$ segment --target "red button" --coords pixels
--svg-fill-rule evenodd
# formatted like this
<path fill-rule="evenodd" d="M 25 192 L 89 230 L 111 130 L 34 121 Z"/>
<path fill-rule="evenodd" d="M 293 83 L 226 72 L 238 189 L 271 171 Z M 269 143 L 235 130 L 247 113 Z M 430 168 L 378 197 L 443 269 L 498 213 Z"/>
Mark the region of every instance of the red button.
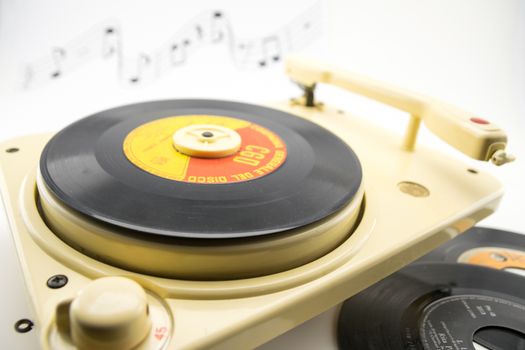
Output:
<path fill-rule="evenodd" d="M 481 118 L 473 117 L 474 118 L 470 118 L 470 121 L 474 123 L 486 125 L 486 124 L 490 124 L 490 122 Z"/>

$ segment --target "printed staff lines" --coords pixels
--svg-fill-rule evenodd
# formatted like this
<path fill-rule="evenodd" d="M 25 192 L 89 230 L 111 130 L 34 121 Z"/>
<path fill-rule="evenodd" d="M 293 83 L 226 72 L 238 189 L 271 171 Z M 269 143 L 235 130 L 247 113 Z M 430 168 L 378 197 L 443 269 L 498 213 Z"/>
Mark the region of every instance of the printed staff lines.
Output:
<path fill-rule="evenodd" d="M 118 21 L 105 21 L 64 45 L 51 48 L 48 54 L 24 66 L 23 87 L 29 89 L 57 80 L 96 60 L 106 60 L 115 63 L 116 77 L 125 85 L 138 85 L 155 80 L 167 75 L 171 71 L 187 62 L 195 52 L 205 45 L 226 45 L 232 61 L 238 69 L 263 69 L 282 60 L 283 55 L 288 52 L 298 50 L 306 46 L 321 34 L 321 26 L 320 3 L 317 3 L 288 23 L 269 34 L 258 38 L 245 39 L 237 36 L 231 23 L 223 11 L 205 11 L 184 25 L 159 47 L 151 53 L 144 52 L 132 57 L 125 57 L 123 53 L 122 31 Z"/>

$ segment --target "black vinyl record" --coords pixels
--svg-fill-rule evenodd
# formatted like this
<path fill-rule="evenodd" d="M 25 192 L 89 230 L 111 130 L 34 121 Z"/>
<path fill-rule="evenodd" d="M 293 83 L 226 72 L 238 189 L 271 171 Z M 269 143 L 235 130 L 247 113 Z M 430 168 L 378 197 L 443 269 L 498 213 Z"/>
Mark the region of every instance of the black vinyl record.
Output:
<path fill-rule="evenodd" d="M 510 249 L 525 252 L 525 235 L 502 230 L 480 227 L 474 227 L 435 249 L 418 260 L 418 262 L 437 262 L 441 261 L 450 262 L 458 262 L 459 257 L 464 253 L 472 249 L 483 247 L 496 247 Z"/>
<path fill-rule="evenodd" d="M 338 323 L 338 342 L 340 349 L 379 350 L 415 349 L 434 350 L 474 350 L 473 341 L 491 350 L 525 350 L 525 278 L 501 271 L 473 265 L 440 263 L 419 263 L 408 266 L 352 297 L 343 304 Z"/>
<path fill-rule="evenodd" d="M 285 112 L 255 105 L 215 100 L 166 100 L 125 106 L 101 112 L 78 121 L 65 128 L 51 139 L 41 155 L 40 171 L 47 187 L 61 202 L 79 212 L 106 223 L 145 233 L 166 236 L 197 238 L 227 238 L 257 236 L 282 232 L 316 222 L 336 212 L 352 200 L 361 186 L 362 172 L 358 158 L 346 143 L 327 130 L 314 123 Z M 145 123 L 168 117 L 206 114 L 230 117 L 255 123 L 278 135 L 286 145 L 287 156 L 285 162 L 270 174 L 249 181 L 221 184 L 201 184 L 170 180 L 147 172 L 132 164 L 123 152 L 123 142 L 129 133 Z"/>

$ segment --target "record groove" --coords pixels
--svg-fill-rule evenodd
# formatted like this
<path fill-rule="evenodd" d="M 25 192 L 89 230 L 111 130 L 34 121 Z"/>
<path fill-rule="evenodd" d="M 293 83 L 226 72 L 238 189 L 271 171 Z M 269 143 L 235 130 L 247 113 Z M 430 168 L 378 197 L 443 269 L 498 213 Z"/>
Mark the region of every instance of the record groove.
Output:
<path fill-rule="evenodd" d="M 340 349 L 384 350 L 411 349 L 437 350 L 449 349 L 474 350 L 473 340 L 480 344 L 489 345 L 490 350 L 511 349 L 525 349 L 525 298 L 524 279 L 519 276 L 501 271 L 473 265 L 441 263 L 418 263 L 406 267 L 347 300 L 343 305 L 338 324 L 338 342 Z"/>
<path fill-rule="evenodd" d="M 523 268 L 525 264 L 525 235 L 502 230 L 481 227 L 475 227 L 461 234 L 432 251 L 419 259 L 418 262 L 460 262 L 464 263 L 469 262 L 488 267 L 498 268 L 502 269 L 506 267 Z M 504 261 L 497 261 L 498 256 L 491 257 L 487 255 L 487 259 L 483 260 L 466 259 L 466 253 L 472 252 L 471 258 L 475 255 L 479 256 L 482 251 L 499 255 Z"/>
<path fill-rule="evenodd" d="M 335 213 L 353 199 L 361 185 L 362 173 L 359 161 L 348 145 L 333 134 L 318 125 L 288 113 L 264 107 L 234 102 L 209 100 L 169 100 L 125 106 L 105 111 L 83 119 L 70 125 L 53 137 L 42 152 L 40 170 L 47 188 L 65 205 L 81 213 L 106 223 L 145 233 L 166 236 L 196 238 L 226 238 L 258 236 L 286 231 L 313 223 Z M 186 183 L 156 176 L 138 168 L 127 159 L 122 149 L 124 140 L 129 133 L 139 126 L 156 119 L 195 114 L 209 114 L 236 118 L 256 123 L 278 135 L 286 143 L 287 156 L 285 162 L 271 174 L 249 181 L 216 185 Z"/>

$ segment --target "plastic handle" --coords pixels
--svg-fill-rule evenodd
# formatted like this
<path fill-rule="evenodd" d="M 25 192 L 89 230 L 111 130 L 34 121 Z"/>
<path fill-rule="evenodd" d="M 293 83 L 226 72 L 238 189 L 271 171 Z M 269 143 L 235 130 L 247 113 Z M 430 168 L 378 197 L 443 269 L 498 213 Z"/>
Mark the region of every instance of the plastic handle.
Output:
<path fill-rule="evenodd" d="M 291 79 L 304 86 L 311 87 L 318 83 L 331 84 L 410 113 L 412 119 L 405 136 L 404 148 L 412 151 L 421 119 L 431 131 L 443 140 L 461 152 L 475 159 L 487 161 L 492 160 L 495 164 L 500 165 L 511 161 L 515 158 L 504 153 L 507 141 L 507 137 L 504 131 L 494 124 L 478 117 L 468 112 L 421 95 L 388 85 L 362 76 L 338 69 L 317 61 L 297 56 L 289 56 L 286 61 L 286 70 Z"/>

